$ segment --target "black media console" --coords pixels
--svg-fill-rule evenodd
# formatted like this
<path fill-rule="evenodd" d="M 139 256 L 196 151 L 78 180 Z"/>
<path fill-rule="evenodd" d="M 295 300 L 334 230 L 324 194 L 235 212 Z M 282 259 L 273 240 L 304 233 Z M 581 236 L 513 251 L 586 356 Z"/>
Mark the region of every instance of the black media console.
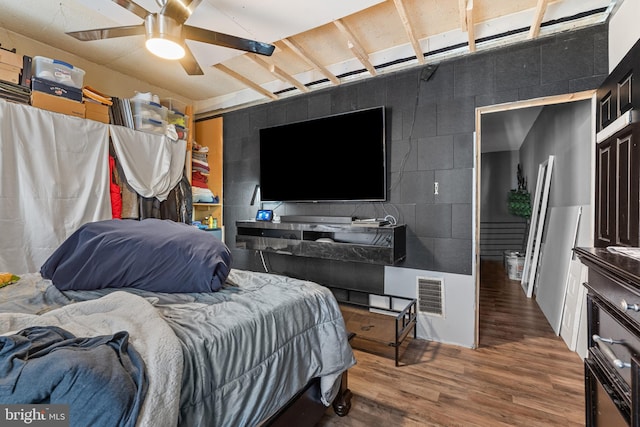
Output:
<path fill-rule="evenodd" d="M 406 257 L 406 225 L 371 226 L 348 223 L 310 222 L 266 222 L 249 220 L 251 221 L 237 221 L 236 247 L 288 255 L 385 265 L 395 265 Z"/>

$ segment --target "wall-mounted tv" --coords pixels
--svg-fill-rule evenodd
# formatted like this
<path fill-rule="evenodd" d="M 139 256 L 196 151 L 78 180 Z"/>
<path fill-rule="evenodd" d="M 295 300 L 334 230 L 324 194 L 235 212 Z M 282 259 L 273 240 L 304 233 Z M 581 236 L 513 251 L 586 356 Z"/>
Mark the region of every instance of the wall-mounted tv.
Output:
<path fill-rule="evenodd" d="M 299 202 L 386 201 L 386 160 L 385 109 L 381 106 L 260 129 L 260 193 L 262 201 Z"/>

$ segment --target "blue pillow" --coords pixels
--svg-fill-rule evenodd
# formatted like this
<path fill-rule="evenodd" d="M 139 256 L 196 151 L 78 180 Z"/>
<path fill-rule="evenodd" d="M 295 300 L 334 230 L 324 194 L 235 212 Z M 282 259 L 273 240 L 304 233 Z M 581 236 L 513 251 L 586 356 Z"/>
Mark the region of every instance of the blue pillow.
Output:
<path fill-rule="evenodd" d="M 231 266 L 231 256 L 228 247 L 212 234 L 183 223 L 160 219 L 128 220 L 115 219 L 84 224 L 64 241 L 41 267 L 41 276 L 52 281 L 59 290 L 92 290 L 106 288 L 134 288 L 156 292 L 180 293 L 199 292 L 213 292 L 219 290 L 229 274 Z"/>

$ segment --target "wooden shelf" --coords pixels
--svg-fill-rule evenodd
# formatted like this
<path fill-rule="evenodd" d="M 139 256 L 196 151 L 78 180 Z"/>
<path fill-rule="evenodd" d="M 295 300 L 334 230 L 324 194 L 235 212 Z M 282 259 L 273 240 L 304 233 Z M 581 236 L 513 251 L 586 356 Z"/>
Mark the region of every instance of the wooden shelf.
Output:
<path fill-rule="evenodd" d="M 218 224 L 220 228 L 224 228 L 223 205 L 223 119 L 220 117 L 196 121 L 194 125 L 194 141 L 208 149 L 207 159 L 210 170 L 208 177 L 208 186 L 212 193 L 218 197 L 219 203 L 193 203 L 193 220 L 203 220 L 210 215 L 217 218 Z"/>
<path fill-rule="evenodd" d="M 204 207 L 220 207 L 223 205 L 220 203 L 203 203 L 197 202 L 199 203 L 193 203 L 193 206 Z"/>

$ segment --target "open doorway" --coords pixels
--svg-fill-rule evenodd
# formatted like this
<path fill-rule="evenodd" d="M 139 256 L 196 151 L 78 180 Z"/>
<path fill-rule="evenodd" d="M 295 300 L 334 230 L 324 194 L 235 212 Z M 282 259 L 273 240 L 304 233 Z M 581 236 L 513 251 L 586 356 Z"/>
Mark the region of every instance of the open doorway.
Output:
<path fill-rule="evenodd" d="M 480 314 L 481 264 L 483 259 L 492 259 L 497 262 L 503 262 L 504 250 L 497 245 L 491 252 L 483 240 L 487 238 L 486 228 L 483 233 L 483 223 L 524 222 L 523 233 L 528 232 L 528 224 L 525 217 L 520 219 L 508 213 L 507 202 L 509 191 L 518 187 L 518 164 L 522 168 L 528 191 L 534 193 L 539 163 L 550 154 L 561 153 L 567 165 L 555 175 L 556 185 L 551 206 L 562 206 L 574 204 L 593 205 L 593 151 L 595 143 L 593 128 L 594 112 L 592 91 L 478 108 L 476 112 L 476 174 L 475 243 L 476 311 L 476 342 L 478 347 L 482 345 L 479 334 Z M 588 227 L 592 230 L 591 209 L 587 209 Z M 526 245 L 526 234 L 519 237 L 521 247 Z M 509 245 L 517 246 L 517 235 Z M 585 154 L 576 154 L 575 147 Z"/>

